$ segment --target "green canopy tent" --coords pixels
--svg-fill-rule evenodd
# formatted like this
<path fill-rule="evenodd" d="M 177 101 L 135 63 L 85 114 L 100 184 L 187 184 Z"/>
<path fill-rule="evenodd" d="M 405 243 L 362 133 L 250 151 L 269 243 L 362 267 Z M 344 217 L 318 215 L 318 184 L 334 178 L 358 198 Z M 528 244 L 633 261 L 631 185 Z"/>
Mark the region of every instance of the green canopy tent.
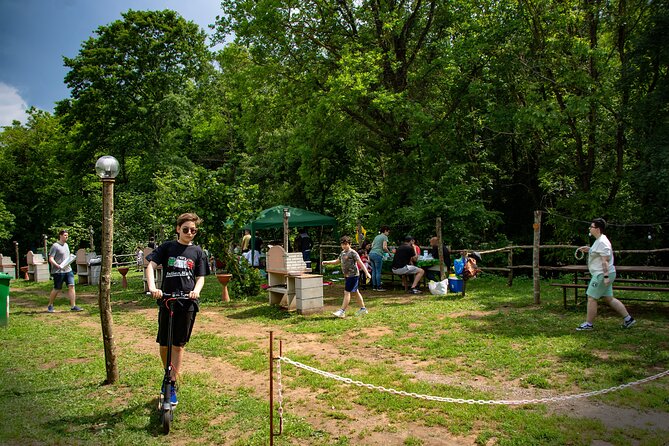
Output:
<path fill-rule="evenodd" d="M 293 207 L 281 205 L 277 205 L 260 212 L 258 218 L 245 225 L 243 229 L 249 229 L 251 233 L 251 247 L 255 246 L 255 230 L 274 228 L 283 228 L 284 209 L 287 209 L 289 213 L 288 222 L 288 227 L 336 226 L 336 219 L 322 214 Z"/>

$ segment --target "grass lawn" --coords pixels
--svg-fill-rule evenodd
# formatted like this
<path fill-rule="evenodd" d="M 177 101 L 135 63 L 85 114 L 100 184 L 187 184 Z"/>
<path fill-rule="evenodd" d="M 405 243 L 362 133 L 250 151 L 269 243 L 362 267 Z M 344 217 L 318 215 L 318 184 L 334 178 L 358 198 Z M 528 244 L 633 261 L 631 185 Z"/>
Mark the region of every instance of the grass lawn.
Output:
<path fill-rule="evenodd" d="M 654 375 L 669 369 L 669 303 L 627 305 L 639 323 L 629 331 L 620 328 L 621 319 L 611 310 L 602 306 L 593 332 L 574 331 L 585 315 L 584 307 L 563 309 L 561 290 L 542 284 L 542 305 L 533 306 L 532 281 L 520 278 L 508 289 L 505 277 L 485 276 L 469 282 L 466 296 L 409 295 L 399 290 L 382 293 L 363 291 L 369 315 L 336 319 L 329 313 L 340 307 L 343 285 L 340 281 L 325 289 L 326 312 L 306 317 L 268 306 L 265 295 L 220 303 L 221 288 L 214 276 L 208 276 L 203 294 L 203 303 L 186 356 L 173 429 L 168 438 L 180 444 L 268 445 L 268 341 L 270 329 L 283 341 L 283 355 L 319 369 L 378 386 L 443 397 L 492 400 L 532 399 L 596 391 Z M 77 286 L 78 302 L 86 311 L 70 313 L 64 296 L 58 297 L 55 314 L 45 313 L 50 284 L 12 280 L 9 326 L 0 330 L 0 444 L 164 444 L 156 407 L 162 372 L 155 341 L 156 303 L 142 293 L 141 273 L 129 273 L 129 290 L 122 290 L 117 273 L 112 291 L 115 341 L 121 380 L 113 385 L 103 385 L 105 370 L 96 287 Z M 666 445 L 669 437 L 669 377 L 603 395 L 566 402 L 512 406 L 471 405 L 425 401 L 343 384 L 284 363 L 281 368 L 285 432 L 274 440 L 276 445 Z"/>

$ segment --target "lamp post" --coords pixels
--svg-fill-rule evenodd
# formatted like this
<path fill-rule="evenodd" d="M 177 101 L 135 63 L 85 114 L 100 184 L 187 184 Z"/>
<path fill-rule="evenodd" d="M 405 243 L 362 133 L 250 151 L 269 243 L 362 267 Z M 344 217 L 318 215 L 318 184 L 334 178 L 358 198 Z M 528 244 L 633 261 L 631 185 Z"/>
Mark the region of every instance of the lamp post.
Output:
<path fill-rule="evenodd" d="M 102 261 L 99 288 L 99 305 L 105 355 L 105 361 L 107 378 L 105 383 L 114 384 L 119 378 L 113 334 L 113 323 L 111 307 L 111 277 L 113 246 L 113 214 L 114 210 L 113 191 L 115 179 L 119 171 L 119 163 L 113 156 L 102 156 L 97 161 L 95 166 L 96 172 L 102 181 L 103 197 L 102 208 L 103 212 L 102 231 Z"/>

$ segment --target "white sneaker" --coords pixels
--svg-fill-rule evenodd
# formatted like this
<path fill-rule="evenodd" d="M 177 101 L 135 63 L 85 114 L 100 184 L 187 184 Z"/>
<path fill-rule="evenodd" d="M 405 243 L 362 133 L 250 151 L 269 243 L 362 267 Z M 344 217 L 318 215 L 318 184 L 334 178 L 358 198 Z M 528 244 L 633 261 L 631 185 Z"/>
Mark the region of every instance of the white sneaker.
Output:
<path fill-rule="evenodd" d="M 339 318 L 344 318 L 345 316 L 345 311 L 342 309 L 340 309 L 332 313 L 335 316 Z"/>
<path fill-rule="evenodd" d="M 356 313 L 355 315 L 358 316 L 360 316 L 368 314 L 368 310 L 365 308 L 360 308 Z"/>

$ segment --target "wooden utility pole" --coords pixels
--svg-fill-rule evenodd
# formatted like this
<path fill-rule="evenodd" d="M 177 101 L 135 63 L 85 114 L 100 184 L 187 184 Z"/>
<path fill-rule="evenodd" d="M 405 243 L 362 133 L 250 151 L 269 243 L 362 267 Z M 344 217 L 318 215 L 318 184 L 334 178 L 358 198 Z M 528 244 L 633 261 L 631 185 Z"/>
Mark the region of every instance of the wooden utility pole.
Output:
<path fill-rule="evenodd" d="M 19 244 L 17 241 L 13 241 L 14 247 L 15 247 L 16 269 L 16 274 L 15 276 L 17 279 L 20 278 L 20 267 L 19 248 Z"/>
<path fill-rule="evenodd" d="M 443 249 L 442 228 L 442 222 L 441 217 L 437 217 L 436 222 L 436 232 L 438 240 L 438 249 L 440 272 L 440 279 L 442 282 L 445 278 L 444 257 Z"/>
<path fill-rule="evenodd" d="M 533 279 L 534 299 L 534 303 L 538 305 L 540 304 L 540 235 L 542 212 L 540 211 L 534 211 L 534 218 L 533 229 L 534 233 L 533 248 Z"/>
<path fill-rule="evenodd" d="M 113 250 L 113 235 L 114 197 L 113 193 L 115 180 L 111 178 L 102 178 L 103 190 L 102 254 L 101 272 L 99 286 L 99 305 L 105 356 L 106 376 L 106 384 L 114 384 L 119 378 L 113 333 L 113 322 L 111 306 L 111 277 Z"/>

